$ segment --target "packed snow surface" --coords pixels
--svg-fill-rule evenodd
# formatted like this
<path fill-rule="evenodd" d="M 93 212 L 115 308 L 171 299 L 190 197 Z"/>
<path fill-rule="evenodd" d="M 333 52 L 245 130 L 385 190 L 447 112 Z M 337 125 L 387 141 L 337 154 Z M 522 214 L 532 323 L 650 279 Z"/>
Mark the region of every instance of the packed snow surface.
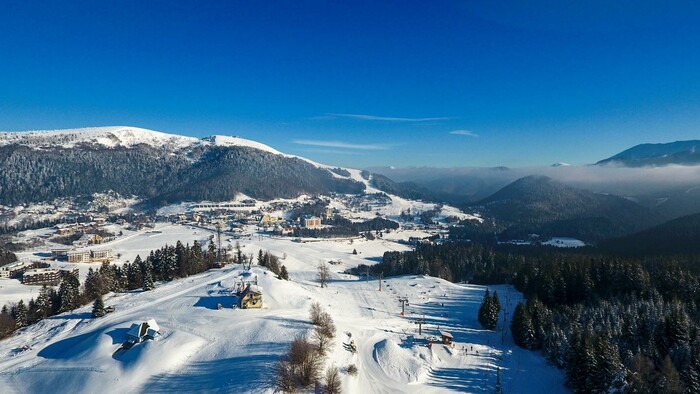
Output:
<path fill-rule="evenodd" d="M 244 253 L 255 255 L 260 248 L 281 257 L 291 276 L 291 281 L 278 280 L 271 272 L 254 265 L 250 272 L 237 265 L 158 285 L 155 290 L 107 294 L 105 304 L 117 310 L 99 319 L 90 318 L 90 306 L 46 319 L 0 342 L 0 393 L 43 393 L 57 390 L 86 393 L 159 392 L 270 392 L 271 366 L 284 353 L 293 335 L 312 331 L 308 313 L 311 303 L 318 302 L 332 315 L 337 327 L 336 337 L 324 366 L 339 366 L 344 393 L 393 393 L 494 392 L 497 367 L 506 392 L 557 393 L 566 391 L 562 372 L 547 364 L 541 354 L 516 347 L 507 332 L 502 342 L 501 331 L 483 331 L 477 321 L 477 312 L 485 290 L 484 286 L 453 284 L 433 277 L 411 275 L 383 279 L 381 292 L 377 278 L 367 279 L 341 273 L 356 264 L 375 264 L 386 250 L 404 251 L 410 248 L 388 239 L 303 242 L 257 235 L 239 241 Z M 156 228 L 160 233 L 134 233 L 113 247 L 129 258 L 177 241 L 207 240 L 209 233 L 204 229 L 175 225 Z M 236 283 L 256 276 L 263 291 L 264 308 L 255 310 L 232 309 L 237 297 L 230 291 Z M 141 343 L 125 352 L 115 352 L 126 337 L 130 324 L 155 319 L 163 332 L 158 339 Z M 522 296 L 507 286 L 495 286 L 509 317 Z M 341 264 L 330 266 L 333 275 L 328 287 L 321 289 L 316 281 L 317 264 L 334 260 Z M 453 333 L 455 347 L 439 344 L 438 329 Z M 358 376 L 349 376 L 344 369 L 352 363 L 358 367 Z M 409 298 L 405 316 L 401 316 L 400 297 Z M 357 354 L 345 350 L 351 337 L 357 345 Z M 424 319 L 421 336 L 415 322 Z"/>

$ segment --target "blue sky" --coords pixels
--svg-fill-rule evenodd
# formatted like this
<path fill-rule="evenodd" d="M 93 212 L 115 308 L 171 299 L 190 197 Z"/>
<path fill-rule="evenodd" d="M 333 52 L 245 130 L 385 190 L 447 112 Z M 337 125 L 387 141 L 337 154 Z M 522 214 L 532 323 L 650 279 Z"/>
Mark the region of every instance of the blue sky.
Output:
<path fill-rule="evenodd" d="M 589 1 L 585 2 L 464 0 L 460 1 L 130 1 L 7 1 L 0 2 L 0 130 L 6 131 L 112 125 L 128 125 L 200 137 L 213 134 L 236 135 L 266 143 L 278 149 L 329 164 L 352 166 L 532 166 L 562 161 L 577 164 L 592 163 L 638 143 L 700 139 L 700 4 L 690 1 Z"/>

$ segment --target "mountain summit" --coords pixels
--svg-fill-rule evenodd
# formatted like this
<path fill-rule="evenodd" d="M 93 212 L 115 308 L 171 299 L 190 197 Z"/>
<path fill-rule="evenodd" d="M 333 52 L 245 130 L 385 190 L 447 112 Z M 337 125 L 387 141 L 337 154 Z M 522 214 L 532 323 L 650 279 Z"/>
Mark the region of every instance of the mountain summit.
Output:
<path fill-rule="evenodd" d="M 622 197 L 595 193 L 565 185 L 545 176 L 526 176 L 506 186 L 489 197 L 477 203 L 486 216 L 492 216 L 499 222 L 505 224 L 505 237 L 523 237 L 533 233 L 549 236 L 570 236 L 592 242 L 612 236 L 628 234 L 658 223 L 659 219 L 650 210 Z"/>
<path fill-rule="evenodd" d="M 289 198 L 303 194 L 358 193 L 364 190 L 365 184 L 352 177 L 335 174 L 325 167 L 305 159 L 283 154 L 263 144 L 236 137 L 216 136 L 200 139 L 131 127 L 101 127 L 81 129 L 0 133 L 0 167 L 4 170 L 0 175 L 0 204 L 6 205 L 53 200 L 60 197 L 70 197 L 112 190 L 123 195 L 134 195 L 157 204 L 202 200 L 225 201 L 233 199 L 239 192 L 258 199 Z"/>
<path fill-rule="evenodd" d="M 700 164 L 700 140 L 691 140 L 687 141 L 679 141 L 668 143 L 648 144 L 640 144 L 617 154 L 609 158 L 599 161 L 596 165 L 615 164 L 630 167 L 657 166 L 672 165 L 672 164 L 683 165 L 696 165 Z"/>

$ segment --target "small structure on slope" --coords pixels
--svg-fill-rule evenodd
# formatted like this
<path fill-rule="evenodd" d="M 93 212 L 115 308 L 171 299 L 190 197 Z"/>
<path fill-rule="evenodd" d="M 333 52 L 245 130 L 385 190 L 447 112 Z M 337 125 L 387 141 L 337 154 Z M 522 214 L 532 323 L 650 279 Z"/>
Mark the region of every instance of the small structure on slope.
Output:
<path fill-rule="evenodd" d="M 127 343 L 130 343 L 131 345 L 139 343 L 149 339 L 153 340 L 160 334 L 160 330 L 158 325 L 154 319 L 152 319 L 145 322 L 139 323 L 133 323 L 130 328 L 127 334 Z"/>
<path fill-rule="evenodd" d="M 442 331 L 438 332 L 440 333 L 442 341 L 443 344 L 447 345 L 451 345 L 453 342 L 453 338 L 452 334 L 446 331 Z"/>
<path fill-rule="evenodd" d="M 262 293 L 262 288 L 256 285 L 252 284 L 247 284 L 240 294 L 239 297 L 239 307 L 243 309 L 256 308 L 262 308 L 263 304 Z"/>

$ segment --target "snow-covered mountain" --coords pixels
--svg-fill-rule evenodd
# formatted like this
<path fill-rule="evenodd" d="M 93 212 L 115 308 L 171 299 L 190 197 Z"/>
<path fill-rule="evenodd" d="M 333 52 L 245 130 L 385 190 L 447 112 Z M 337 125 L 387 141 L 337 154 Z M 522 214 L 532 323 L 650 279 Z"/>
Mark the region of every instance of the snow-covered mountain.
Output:
<path fill-rule="evenodd" d="M 342 176 L 327 167 L 306 159 L 284 154 L 266 145 L 241 138 L 217 135 L 200 139 L 132 127 L 118 126 L 63 130 L 16 132 L 0 133 L 0 165 L 4 170 L 0 177 L 0 204 L 11 205 L 30 202 L 49 201 L 55 198 L 106 192 L 112 190 L 124 195 L 135 195 L 156 203 L 175 202 L 185 200 L 229 200 L 239 193 L 262 199 L 282 197 L 295 197 L 302 194 L 355 193 L 365 190 L 366 181 L 358 176 Z"/>
<path fill-rule="evenodd" d="M 677 165 L 696 165 L 700 164 L 700 140 L 690 140 L 688 141 L 679 141 L 668 143 L 649 144 L 651 143 L 637 145 L 606 159 L 600 161 L 595 164 L 610 164 L 631 167 Z"/>
<path fill-rule="evenodd" d="M 11 132 L 0 132 L 0 146 L 13 145 L 20 145 L 35 148 L 46 148 L 53 147 L 72 148 L 82 145 L 95 145 L 108 148 L 121 147 L 133 147 L 139 145 L 146 145 L 156 148 L 173 150 L 203 146 L 215 146 L 230 147 L 237 146 L 248 147 L 276 154 L 282 153 L 264 144 L 236 137 L 217 135 L 207 137 L 200 139 L 192 137 L 165 133 L 141 128 L 125 126 L 112 126 L 110 127 L 97 127 L 73 129 Z"/>

